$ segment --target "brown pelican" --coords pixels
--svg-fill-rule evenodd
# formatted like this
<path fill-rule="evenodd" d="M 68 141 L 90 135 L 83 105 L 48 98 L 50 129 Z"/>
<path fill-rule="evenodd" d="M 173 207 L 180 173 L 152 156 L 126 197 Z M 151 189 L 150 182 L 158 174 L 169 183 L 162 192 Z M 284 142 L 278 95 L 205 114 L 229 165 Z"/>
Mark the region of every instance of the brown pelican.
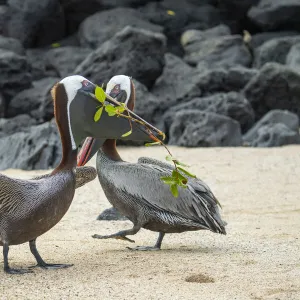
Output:
<path fill-rule="evenodd" d="M 105 194 L 110 203 L 133 223 L 133 228 L 125 230 L 109 235 L 93 235 L 94 238 L 102 239 L 113 238 L 134 242 L 125 236 L 136 234 L 142 227 L 160 233 L 154 247 L 136 247 L 135 250 L 159 250 L 165 233 L 176 233 L 206 229 L 217 233 L 226 234 L 225 227 L 226 223 L 221 218 L 218 207 L 218 202 L 208 186 L 199 179 L 189 178 L 186 189 L 180 188 L 178 198 L 174 198 L 170 191 L 168 186 L 161 181 L 161 176 L 171 176 L 173 166 L 157 160 L 143 157 L 139 159 L 137 163 L 130 163 L 122 160 L 116 149 L 116 140 L 107 139 L 98 152 L 96 162 L 98 177 Z M 127 103 L 129 109 L 133 110 L 135 101 L 135 90 L 131 79 L 123 75 L 119 75 L 112 78 L 107 86 L 106 92 L 120 101 Z M 102 143 L 90 137 L 86 139 L 79 155 L 78 165 L 82 167 L 96 152 Z"/>
<path fill-rule="evenodd" d="M 87 168 L 82 176 L 81 169 L 77 169 L 77 184 L 75 171 L 77 158 L 77 149 L 82 140 L 89 135 L 99 139 L 120 138 L 126 129 L 130 128 L 127 120 L 121 118 L 111 117 L 104 113 L 99 122 L 94 122 L 94 115 L 100 102 L 95 100 L 94 94 L 96 86 L 82 76 L 74 75 L 65 78 L 53 87 L 52 94 L 56 121 L 61 138 L 63 154 L 61 162 L 50 175 L 42 176 L 32 180 L 23 180 L 11 178 L 0 174 L 0 245 L 3 246 L 4 271 L 13 274 L 20 274 L 33 271 L 26 269 L 13 269 L 9 267 L 8 258 L 9 246 L 29 242 L 30 249 L 36 260 L 39 267 L 46 268 L 63 268 L 71 266 L 64 264 L 47 264 L 41 257 L 36 248 L 36 239 L 57 224 L 67 211 L 72 201 L 76 186 L 80 186 L 90 175 L 86 174 L 92 170 Z M 126 139 L 151 141 L 145 128 L 141 125 L 132 123 L 132 135 Z"/>

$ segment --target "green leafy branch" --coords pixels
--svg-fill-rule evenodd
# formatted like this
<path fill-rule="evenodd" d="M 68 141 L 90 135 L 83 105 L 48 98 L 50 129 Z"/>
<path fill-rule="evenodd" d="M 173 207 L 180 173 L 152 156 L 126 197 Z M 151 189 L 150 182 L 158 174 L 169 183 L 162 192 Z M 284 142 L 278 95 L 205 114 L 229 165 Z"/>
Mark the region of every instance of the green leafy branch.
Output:
<path fill-rule="evenodd" d="M 166 145 L 162 141 L 152 134 L 151 130 L 147 127 L 152 127 L 151 124 L 146 123 L 134 117 L 134 113 L 130 112 L 124 103 L 120 103 L 115 99 L 106 94 L 101 87 L 97 86 L 95 90 L 95 98 L 100 102 L 100 106 L 96 107 L 98 108 L 94 116 L 94 121 L 97 122 L 99 121 L 102 115 L 104 108 L 109 116 L 113 116 L 122 117 L 128 119 L 130 126 L 130 130 L 122 135 L 122 137 L 129 136 L 132 132 L 132 121 L 139 123 L 145 127 L 149 134 L 149 136 L 156 142 L 144 144 L 145 146 L 160 145 L 164 146 L 168 153 L 170 154 L 166 156 L 166 161 L 171 161 L 174 165 L 174 169 L 171 176 L 161 177 L 161 180 L 166 184 L 170 186 L 170 190 L 174 197 L 178 197 L 179 194 L 178 187 L 187 188 L 188 178 L 186 177 L 196 178 L 196 176 L 185 169 L 184 167 L 188 167 L 189 166 L 179 161 L 173 157 L 170 151 Z M 105 103 L 106 97 L 116 105 L 114 105 Z M 158 132 L 164 139 L 165 135 L 163 132 L 159 131 Z M 128 113 L 125 116 L 124 112 Z"/>

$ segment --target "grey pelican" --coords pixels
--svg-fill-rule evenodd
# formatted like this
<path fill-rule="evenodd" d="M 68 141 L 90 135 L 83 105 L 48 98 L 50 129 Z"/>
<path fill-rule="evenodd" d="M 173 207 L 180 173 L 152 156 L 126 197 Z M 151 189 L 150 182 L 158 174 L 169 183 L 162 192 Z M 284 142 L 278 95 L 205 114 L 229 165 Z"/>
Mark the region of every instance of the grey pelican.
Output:
<path fill-rule="evenodd" d="M 51 174 L 31 180 L 23 180 L 11 178 L 0 174 L 0 245 L 3 246 L 4 271 L 11 274 L 21 274 L 33 271 L 29 269 L 11 269 L 8 262 L 9 246 L 29 242 L 30 249 L 37 262 L 37 266 L 44 268 L 63 268 L 71 266 L 64 264 L 49 264 L 44 261 L 38 252 L 36 246 L 36 239 L 57 224 L 66 213 L 72 201 L 76 188 L 86 181 L 89 176 L 93 177 L 93 174 L 87 174 L 91 169 L 81 173 L 83 169 L 78 169 L 77 182 L 75 173 L 77 158 L 77 148 L 86 136 L 92 136 L 100 140 L 110 138 L 120 138 L 126 129 L 130 128 L 128 121 L 123 118 L 109 117 L 105 112 L 99 122 L 94 122 L 94 115 L 99 103 L 94 96 L 96 86 L 84 77 L 77 75 L 65 78 L 55 85 L 51 92 L 54 106 L 55 116 L 61 139 L 63 154 L 60 164 L 55 168 Z M 126 139 L 151 141 L 149 133 L 143 125 L 132 123 L 132 135 Z"/>
<path fill-rule="evenodd" d="M 137 163 L 130 163 L 122 160 L 116 148 L 116 139 L 107 139 L 103 144 L 90 136 L 85 141 L 78 158 L 78 166 L 82 166 L 97 152 L 96 166 L 99 180 L 107 199 L 118 211 L 129 219 L 134 224 L 131 229 L 123 230 L 111 235 L 93 235 L 94 238 L 101 239 L 115 238 L 135 242 L 125 236 L 135 234 L 142 228 L 160 233 L 154 247 L 136 247 L 135 250 L 159 250 L 165 233 L 180 233 L 185 231 L 206 230 L 226 235 L 225 223 L 220 216 L 217 199 L 206 184 L 199 179 L 189 178 L 187 188 L 179 188 L 179 198 L 174 198 L 170 191 L 168 186 L 161 181 L 161 176 L 170 176 L 174 168 L 170 165 L 157 160 L 144 157 L 140 158 Z M 133 110 L 135 101 L 135 91 L 133 83 L 129 76 L 119 75 L 112 78 L 107 85 L 106 92 L 117 99 L 126 103 L 129 109 Z"/>

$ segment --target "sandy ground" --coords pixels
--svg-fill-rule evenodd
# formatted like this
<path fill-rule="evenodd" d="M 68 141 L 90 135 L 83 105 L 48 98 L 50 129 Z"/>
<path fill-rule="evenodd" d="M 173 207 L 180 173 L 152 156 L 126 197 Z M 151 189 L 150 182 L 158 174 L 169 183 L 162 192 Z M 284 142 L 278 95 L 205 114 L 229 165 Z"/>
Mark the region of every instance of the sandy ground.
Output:
<path fill-rule="evenodd" d="M 137 252 L 126 249 L 127 242 L 115 240 L 96 240 L 90 237 L 93 233 L 108 234 L 131 226 L 130 222 L 108 222 L 95 220 L 100 211 L 110 206 L 103 193 L 97 179 L 77 191 L 72 206 L 62 221 L 47 233 L 38 239 L 38 248 L 45 261 L 56 263 L 75 263 L 72 268 L 61 270 L 47 270 L 35 269 L 34 274 L 16 275 L 7 275 L 0 271 L 0 299 L 179 299 L 300 299 L 300 147 L 292 146 L 283 148 L 263 149 L 239 148 L 194 149 L 172 148 L 173 154 L 183 161 L 192 165 L 191 170 L 207 183 L 219 199 L 223 206 L 223 217 L 228 223 L 226 237 L 208 232 L 191 232 L 166 235 L 161 252 Z M 12 267 L 26 267 L 32 265 L 34 261 L 27 244 L 11 247 L 9 258 Z M 164 160 L 165 150 L 158 147 L 148 148 L 121 148 L 120 152 L 124 159 L 135 162 L 138 156 L 150 156 Z M 153 245 L 158 234 L 143 229 L 134 238 L 137 245 Z M 46 172 L 27 172 L 16 170 L 9 170 L 3 173 L 16 177 L 27 178 Z"/>

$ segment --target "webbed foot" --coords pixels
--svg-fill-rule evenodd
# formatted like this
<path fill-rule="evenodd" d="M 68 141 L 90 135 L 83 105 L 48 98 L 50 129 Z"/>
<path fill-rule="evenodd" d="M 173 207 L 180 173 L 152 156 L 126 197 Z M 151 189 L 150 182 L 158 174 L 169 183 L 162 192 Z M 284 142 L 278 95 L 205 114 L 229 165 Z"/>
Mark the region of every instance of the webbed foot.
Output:
<path fill-rule="evenodd" d="M 8 274 L 17 274 L 21 275 L 19 274 L 33 273 L 33 271 L 29 269 L 17 269 L 11 268 L 7 268 L 3 270 Z"/>
<path fill-rule="evenodd" d="M 127 236 L 119 235 L 107 235 L 101 236 L 103 235 L 94 234 L 92 237 L 96 239 L 107 239 L 111 238 L 121 240 L 128 241 L 132 243 L 135 243 L 135 241 L 126 237 Z"/>

